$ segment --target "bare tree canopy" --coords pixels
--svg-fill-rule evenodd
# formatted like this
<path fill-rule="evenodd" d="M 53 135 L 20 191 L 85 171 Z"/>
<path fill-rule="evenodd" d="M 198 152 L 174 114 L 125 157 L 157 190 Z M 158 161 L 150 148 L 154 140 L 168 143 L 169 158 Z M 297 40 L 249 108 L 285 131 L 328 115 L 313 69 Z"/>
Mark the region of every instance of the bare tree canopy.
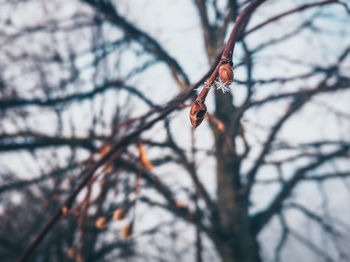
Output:
<path fill-rule="evenodd" d="M 345 0 L 284 1 L 260 0 L 241 1 L 233 0 L 152 1 L 140 0 L 0 0 L 0 261 L 22 261 L 197 261 L 251 262 L 266 261 L 350 261 L 350 218 L 350 3 Z"/>

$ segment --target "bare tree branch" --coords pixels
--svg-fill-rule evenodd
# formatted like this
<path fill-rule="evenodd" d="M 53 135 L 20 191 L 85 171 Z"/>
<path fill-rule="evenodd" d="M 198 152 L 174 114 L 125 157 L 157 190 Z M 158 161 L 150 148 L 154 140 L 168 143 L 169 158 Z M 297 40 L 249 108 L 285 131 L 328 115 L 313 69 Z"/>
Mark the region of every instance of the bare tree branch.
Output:
<path fill-rule="evenodd" d="M 258 234 L 262 228 L 266 225 L 275 214 L 280 211 L 283 203 L 289 196 L 293 189 L 297 186 L 298 182 L 306 176 L 308 172 L 317 168 L 323 164 L 327 161 L 332 159 L 336 157 L 343 156 L 349 153 L 350 146 L 342 146 L 341 148 L 328 154 L 322 154 L 318 157 L 310 164 L 302 168 L 298 169 L 290 179 L 284 183 L 283 187 L 273 200 L 267 209 L 256 214 L 252 218 L 252 223 L 254 230 L 255 234 Z"/>

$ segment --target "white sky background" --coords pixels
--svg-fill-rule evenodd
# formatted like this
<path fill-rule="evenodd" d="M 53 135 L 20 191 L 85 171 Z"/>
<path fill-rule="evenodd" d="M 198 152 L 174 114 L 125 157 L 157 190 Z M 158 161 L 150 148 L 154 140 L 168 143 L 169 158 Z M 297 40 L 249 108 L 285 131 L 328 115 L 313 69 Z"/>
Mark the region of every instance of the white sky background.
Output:
<path fill-rule="evenodd" d="M 199 18 L 191 0 L 170 1 L 160 0 L 117 0 L 119 12 L 132 22 L 155 38 L 182 66 L 192 82 L 196 81 L 208 70 L 209 66 L 205 53 Z M 334 38 L 330 39 L 328 34 L 318 34 L 316 39 L 307 29 L 295 39 L 277 47 L 268 48 L 253 59 L 257 66 L 253 76 L 260 80 L 282 75 L 289 76 L 310 71 L 309 67 L 294 66 L 277 60 L 276 56 L 286 56 L 290 58 L 301 59 L 306 63 L 322 63 L 326 65 L 336 60 L 344 46 L 350 45 L 350 25 L 350 20 L 342 7 L 328 6 L 323 9 L 324 17 L 317 19 L 316 25 L 322 28 L 327 27 L 327 31 L 334 32 Z M 350 93 L 339 92 L 319 96 L 315 100 L 318 104 L 309 105 L 287 122 L 280 135 L 280 139 L 296 144 L 325 138 L 334 140 L 341 139 L 350 140 L 350 122 L 337 120 L 328 113 L 322 103 L 332 101 L 332 108 L 350 114 Z M 178 93 L 179 89 L 171 79 L 169 72 L 164 65 L 158 63 L 155 67 L 129 80 L 129 84 L 137 87 L 160 104 L 164 104 Z M 266 137 L 268 127 L 285 111 L 286 103 L 278 103 L 251 111 L 244 116 L 248 132 L 248 140 L 253 143 Z M 292 31 L 302 20 L 311 16 L 317 12 L 317 8 L 281 20 L 260 30 L 247 38 L 249 48 L 253 48 L 289 30 Z M 344 185 L 338 182 L 326 182 L 325 187 L 330 197 L 329 208 L 333 214 L 346 222 L 350 221 L 349 195 Z M 64 123 L 73 122 L 77 128 L 74 134 L 83 136 L 90 125 L 89 118 L 90 104 L 85 102 L 78 104 L 65 112 Z M 188 109 L 171 114 L 173 119 L 171 127 L 177 138 L 177 143 L 188 149 L 191 141 L 190 123 L 188 119 Z M 305 1 L 269 1 L 272 7 L 268 4 L 261 6 L 252 18 L 248 28 L 274 15 L 306 2 Z M 309 183 L 295 189 L 293 196 L 300 202 L 316 211 L 322 207 L 322 199 L 315 199 L 319 189 Z M 290 91 L 310 87 L 319 79 L 313 78 L 308 80 L 298 81 L 283 86 L 273 85 L 255 90 L 254 98 L 260 98 L 286 90 Z M 200 177 L 213 196 L 215 195 L 215 162 L 199 155 L 198 159 Z M 183 185 L 191 187 L 191 181 L 187 175 L 170 166 L 155 169 L 158 176 L 169 184 Z M 264 208 L 279 188 L 275 186 L 254 187 L 252 213 Z M 271 223 L 270 227 L 261 234 L 262 252 L 268 261 L 279 235 L 278 223 Z M 24 166 L 33 169 L 32 173 L 36 174 L 31 157 L 22 152 L 23 158 L 14 159 L 12 154 L 1 156 L 0 164 L 11 163 L 6 166 L 27 179 L 29 174 L 26 169 L 21 172 L 18 168 L 18 161 Z M 300 247 L 294 242 L 289 245 L 284 255 L 285 261 L 319 261 L 309 250 Z M 209 149 L 213 147 L 212 135 L 205 121 L 196 131 L 196 143 L 199 148 Z M 52 119 L 52 114 L 41 115 L 30 120 L 33 126 L 45 133 L 54 132 L 56 120 L 50 125 L 46 124 Z M 142 217 L 136 224 L 136 230 L 140 232 L 149 228 L 156 223 L 153 214 L 145 214 L 141 208 Z M 114 99 L 126 99 L 109 94 L 103 103 L 102 98 L 96 99 L 95 107 L 105 106 L 106 115 L 114 113 Z M 305 218 L 292 212 L 288 217 L 293 225 L 302 232 L 306 227 L 313 231 L 313 225 L 305 225 Z M 72 1 L 63 1 L 65 5 L 59 5 L 61 9 L 56 13 L 57 17 L 64 15 L 68 16 L 76 10 L 77 4 Z M 135 62 L 146 58 L 138 58 L 131 54 L 124 57 L 122 71 L 128 72 L 128 66 L 133 67 Z M 232 89 L 236 105 L 241 102 L 245 94 L 245 88 L 235 84 Z M 156 125 L 152 130 L 145 133 L 144 137 L 153 137 L 156 133 L 161 141 L 163 134 L 163 125 Z M 264 172 L 260 172 L 258 178 L 274 178 L 276 170 L 266 168 Z M 261 148 L 257 145 L 250 156 L 251 162 L 247 161 L 243 167 L 246 171 Z M 235 51 L 233 63 L 237 64 L 243 52 L 239 44 Z M 245 71 L 239 68 L 235 72 L 235 78 L 245 81 Z M 306 164 L 300 162 L 286 167 L 284 171 L 289 176 L 296 166 Z M 210 93 L 207 104 L 210 113 L 214 109 L 212 92 Z M 138 115 L 145 112 L 146 107 L 137 103 L 137 108 L 133 114 Z M 191 240 L 194 235 L 184 223 L 178 223 L 184 230 L 192 233 L 185 237 Z M 283 159 L 291 153 L 272 155 L 271 159 Z M 339 169 L 350 169 L 349 162 L 338 163 Z M 323 240 L 317 232 L 309 235 L 315 238 L 316 243 Z M 33 4 L 30 9 L 23 9 L 24 12 L 39 12 Z M 13 23 L 20 23 L 24 16 L 13 17 Z M 156 150 L 150 150 L 149 155 L 154 158 L 160 153 Z M 158 211 L 163 221 L 170 219 L 162 212 Z M 348 57 L 344 67 L 350 71 L 350 61 Z M 68 124 L 63 134 L 72 135 Z M 89 59 L 86 55 L 79 61 L 82 65 Z M 29 77 L 29 84 L 22 87 L 29 88 L 31 79 L 34 87 L 35 81 Z M 49 12 L 55 10 L 55 5 L 48 5 Z M 180 200 L 186 202 L 185 194 L 179 196 Z M 148 240 L 141 239 L 140 244 L 146 245 Z M 94 86 L 87 84 L 84 88 L 88 89 Z M 35 24 L 35 20 L 30 16 L 31 23 Z M 12 131 L 9 123 L 6 128 Z M 112 37 L 115 32 L 110 28 Z M 89 70 L 85 76 L 89 79 Z M 26 94 L 31 95 L 31 89 Z M 84 46 L 83 40 L 79 45 Z M 186 240 L 183 245 L 188 245 Z"/>

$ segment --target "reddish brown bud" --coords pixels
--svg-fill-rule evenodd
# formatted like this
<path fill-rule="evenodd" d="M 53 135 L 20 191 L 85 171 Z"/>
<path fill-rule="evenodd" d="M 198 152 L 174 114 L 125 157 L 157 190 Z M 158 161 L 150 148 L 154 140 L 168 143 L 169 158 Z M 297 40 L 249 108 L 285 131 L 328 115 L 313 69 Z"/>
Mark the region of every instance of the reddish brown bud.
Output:
<path fill-rule="evenodd" d="M 223 61 L 219 68 L 219 75 L 222 82 L 229 85 L 232 84 L 234 75 L 230 64 L 225 61 Z"/>
<path fill-rule="evenodd" d="M 194 128 L 198 127 L 201 123 L 202 122 L 207 111 L 206 105 L 202 102 L 198 100 L 195 100 L 192 105 L 190 112 L 190 119 L 191 123 Z"/>

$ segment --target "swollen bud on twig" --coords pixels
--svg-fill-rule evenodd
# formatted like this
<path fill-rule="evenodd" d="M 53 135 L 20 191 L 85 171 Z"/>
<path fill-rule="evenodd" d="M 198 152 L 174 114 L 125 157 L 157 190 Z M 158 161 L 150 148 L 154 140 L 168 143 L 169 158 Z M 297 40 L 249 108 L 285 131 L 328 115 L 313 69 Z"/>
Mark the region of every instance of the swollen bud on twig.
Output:
<path fill-rule="evenodd" d="M 205 115 L 207 111 L 206 105 L 201 101 L 199 100 L 195 100 L 192 105 L 190 112 L 190 120 L 193 127 L 195 128 L 199 126 L 203 120 Z"/>
<path fill-rule="evenodd" d="M 219 69 L 219 75 L 222 82 L 229 85 L 232 84 L 234 75 L 231 66 L 231 64 L 227 62 L 229 61 L 223 60 L 225 61 L 222 61 L 220 66 Z"/>

